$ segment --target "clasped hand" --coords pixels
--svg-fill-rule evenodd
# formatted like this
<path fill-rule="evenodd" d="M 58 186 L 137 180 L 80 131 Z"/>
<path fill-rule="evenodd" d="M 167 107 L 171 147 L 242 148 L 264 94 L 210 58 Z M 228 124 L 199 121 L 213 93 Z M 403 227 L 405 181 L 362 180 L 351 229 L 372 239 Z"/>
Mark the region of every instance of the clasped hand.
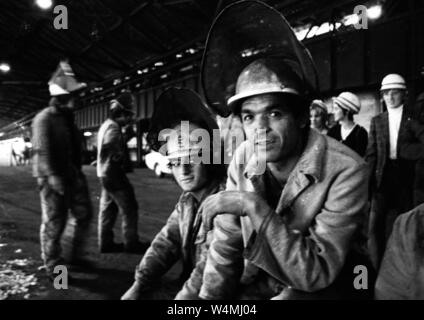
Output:
<path fill-rule="evenodd" d="M 264 199 L 254 192 L 234 191 L 222 191 L 213 195 L 212 195 L 205 199 L 199 209 L 199 211 L 202 215 L 204 227 L 207 231 L 213 228 L 213 221 L 216 216 L 222 214 L 230 214 L 238 216 L 249 216 L 253 225 L 256 230 L 260 227 L 264 218 L 271 212 L 271 209 Z"/>

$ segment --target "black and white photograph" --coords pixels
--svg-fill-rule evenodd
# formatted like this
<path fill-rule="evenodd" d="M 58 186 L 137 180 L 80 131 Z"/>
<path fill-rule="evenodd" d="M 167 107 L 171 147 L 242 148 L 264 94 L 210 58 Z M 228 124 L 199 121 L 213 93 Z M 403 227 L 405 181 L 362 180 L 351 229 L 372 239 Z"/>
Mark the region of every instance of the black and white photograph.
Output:
<path fill-rule="evenodd" d="M 180 319 L 232 317 L 254 319 L 297 300 L 301 309 L 318 300 L 372 302 L 379 300 L 424 300 L 424 0 L 0 0 L 0 301 L 0 307 L 11 300 L 139 300 L 152 317 Z"/>

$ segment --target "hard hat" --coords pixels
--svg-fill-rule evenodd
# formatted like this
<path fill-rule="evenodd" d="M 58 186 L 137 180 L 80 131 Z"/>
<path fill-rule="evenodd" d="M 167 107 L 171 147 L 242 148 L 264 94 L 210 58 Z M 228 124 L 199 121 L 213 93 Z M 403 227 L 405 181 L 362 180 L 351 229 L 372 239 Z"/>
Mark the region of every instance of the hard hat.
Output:
<path fill-rule="evenodd" d="M 288 94 L 298 96 L 302 96 L 304 92 L 302 82 L 298 75 L 284 63 L 284 59 L 272 58 L 263 58 L 256 60 L 247 66 L 240 74 L 237 80 L 236 86 L 235 95 L 228 99 L 227 104 L 232 110 L 233 112 L 238 113 L 241 102 L 245 99 L 252 96 L 270 93 Z"/>
<path fill-rule="evenodd" d="M 134 105 L 134 99 L 130 91 L 126 91 L 122 93 L 117 97 L 117 98 L 110 101 L 110 110 L 113 111 L 117 110 L 116 111 L 120 110 L 127 113 L 134 114 L 134 109 L 133 111 Z"/>
<path fill-rule="evenodd" d="M 361 104 L 359 98 L 354 94 L 350 92 L 342 92 L 339 96 L 334 98 L 333 101 L 336 105 L 343 109 L 351 112 L 354 114 L 358 114 L 360 110 L 361 106 Z"/>
<path fill-rule="evenodd" d="M 315 107 L 319 108 L 321 110 L 326 113 L 328 112 L 326 104 L 321 100 L 317 99 L 315 100 L 313 100 L 310 107 L 312 108 Z"/>
<path fill-rule="evenodd" d="M 286 68 L 292 70 L 291 74 L 297 75 L 301 87 L 293 88 L 304 97 L 311 97 L 318 89 L 318 78 L 313 61 L 308 51 L 296 37 L 292 29 L 282 14 L 264 3 L 250 0 L 237 2 L 226 7 L 215 20 L 209 32 L 202 61 L 201 74 L 201 82 L 208 105 L 219 115 L 226 117 L 233 111 L 227 103 L 236 107 L 240 91 L 236 92 L 238 79 L 242 71 L 253 62 L 260 59 L 272 57 L 279 60 Z M 286 83 L 281 83 L 285 88 L 286 93 L 295 94 L 294 90 L 288 93 L 289 88 Z M 275 82 L 273 87 L 264 91 L 276 89 L 279 85 Z M 283 75 L 279 74 L 277 78 L 281 81 Z M 268 87 L 269 82 L 262 84 Z M 265 77 L 264 80 L 272 80 Z"/>
<path fill-rule="evenodd" d="M 404 78 L 398 74 L 389 74 L 383 78 L 380 91 L 392 89 L 397 89 L 406 90 L 406 83 Z"/>
<path fill-rule="evenodd" d="M 159 135 L 162 130 L 167 129 L 172 129 L 171 127 L 184 121 L 196 124 L 201 128 L 206 130 L 210 136 L 210 142 L 212 144 L 213 130 L 219 129 L 213 115 L 203 102 L 199 95 L 195 92 L 189 89 L 181 88 L 169 88 L 160 95 L 155 104 L 155 109 L 152 117 L 147 139 L 152 148 L 156 151 L 164 151 L 162 147 L 164 141 L 159 141 Z M 182 152 L 174 155 L 183 156 Z M 192 146 L 187 148 L 190 149 L 196 149 Z M 183 151 L 182 149 L 178 151 Z M 185 154 L 189 155 L 190 153 Z"/>
<path fill-rule="evenodd" d="M 75 75 L 69 63 L 65 61 L 61 61 L 52 76 L 48 83 L 49 87 L 49 91 L 51 96 L 56 96 L 69 94 L 77 91 L 81 89 L 86 87 L 86 84 L 78 82 L 75 78 Z"/>

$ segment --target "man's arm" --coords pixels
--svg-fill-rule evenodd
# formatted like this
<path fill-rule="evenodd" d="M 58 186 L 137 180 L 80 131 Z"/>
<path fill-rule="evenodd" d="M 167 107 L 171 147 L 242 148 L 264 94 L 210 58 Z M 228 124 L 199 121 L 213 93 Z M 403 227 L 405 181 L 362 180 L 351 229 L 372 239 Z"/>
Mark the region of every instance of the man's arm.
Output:
<path fill-rule="evenodd" d="M 422 282 L 419 278 L 419 274 L 416 273 L 422 263 L 422 256 L 416 249 L 416 244 L 420 242 L 417 239 L 417 230 L 421 230 L 422 224 L 420 217 L 421 212 L 416 209 L 411 212 L 400 215 L 396 220 L 393 226 L 393 230 L 389 239 L 376 282 L 375 293 L 375 298 L 379 300 L 402 300 L 421 299 L 424 297 L 416 297 L 417 290 Z M 424 288 L 421 288 L 421 292 L 424 292 Z"/>
<path fill-rule="evenodd" d="M 177 207 L 169 217 L 166 224 L 156 236 L 149 247 L 139 265 L 137 266 L 135 276 L 136 282 L 142 285 L 148 285 L 157 280 L 168 271 L 181 256 L 181 238 L 178 219 L 179 210 Z"/>
<path fill-rule="evenodd" d="M 32 136 L 33 150 L 35 155 L 36 160 L 34 163 L 34 175 L 38 177 L 51 176 L 58 174 L 55 169 L 51 162 L 50 125 L 48 117 L 43 113 L 36 115 L 33 121 L 32 130 Z"/>

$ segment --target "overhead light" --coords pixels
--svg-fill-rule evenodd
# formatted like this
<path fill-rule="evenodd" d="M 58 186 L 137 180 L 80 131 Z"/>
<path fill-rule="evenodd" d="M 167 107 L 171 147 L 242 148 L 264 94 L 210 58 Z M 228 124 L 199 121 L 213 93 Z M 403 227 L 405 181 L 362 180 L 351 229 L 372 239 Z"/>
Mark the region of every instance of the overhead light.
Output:
<path fill-rule="evenodd" d="M 36 5 L 42 9 L 45 10 L 50 9 L 52 6 L 53 5 L 52 0 L 36 0 Z"/>
<path fill-rule="evenodd" d="M 359 16 L 356 14 L 352 14 L 347 16 L 344 18 L 344 25 L 346 26 L 358 24 L 360 20 Z"/>
<path fill-rule="evenodd" d="M 4 73 L 6 73 L 10 71 L 10 69 L 11 69 L 9 64 L 7 63 L 1 63 L 0 66 L 0 71 Z"/>
<path fill-rule="evenodd" d="M 370 19 L 377 19 L 381 17 L 382 13 L 382 6 L 380 5 L 376 5 L 367 9 L 367 14 Z"/>
<path fill-rule="evenodd" d="M 160 61 L 158 63 L 157 61 L 154 65 L 154 66 L 159 67 L 164 65 L 164 63 Z"/>
<path fill-rule="evenodd" d="M 92 132 L 88 131 L 85 131 L 84 134 L 85 137 L 89 137 L 92 136 Z"/>

